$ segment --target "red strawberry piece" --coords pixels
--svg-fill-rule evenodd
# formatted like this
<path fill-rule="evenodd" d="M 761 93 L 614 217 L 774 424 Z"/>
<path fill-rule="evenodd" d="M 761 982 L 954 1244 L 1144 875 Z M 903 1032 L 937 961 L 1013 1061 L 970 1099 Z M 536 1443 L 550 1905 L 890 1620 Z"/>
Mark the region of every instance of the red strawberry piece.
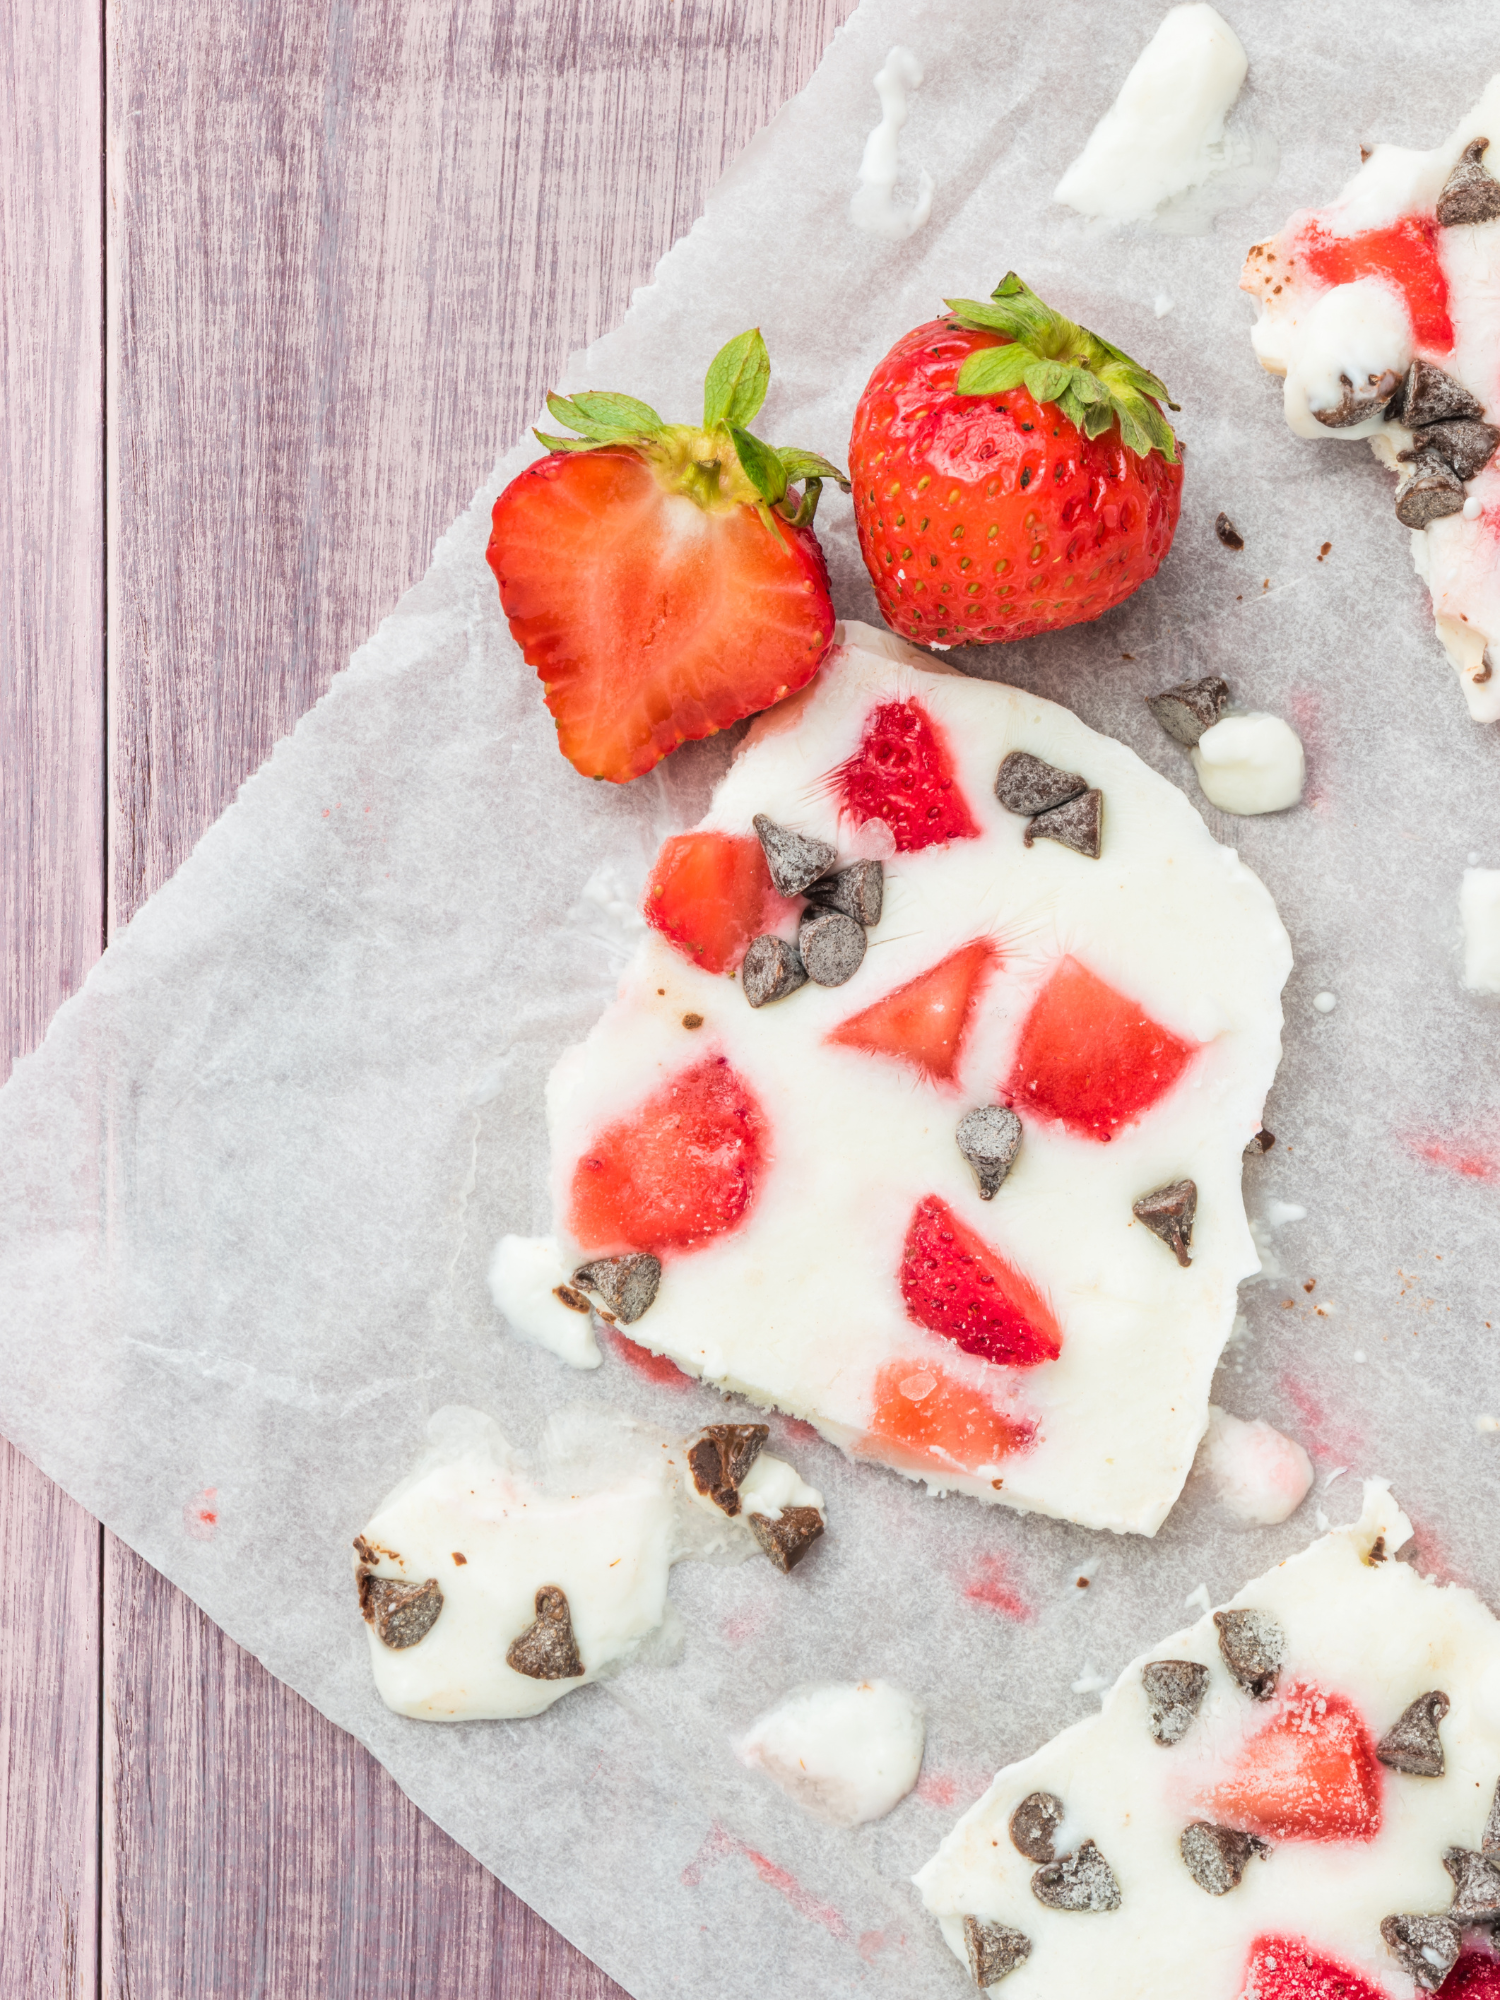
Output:
<path fill-rule="evenodd" d="M 636 1250 L 694 1249 L 738 1227 L 751 1210 L 766 1157 L 766 1125 L 755 1098 L 723 1057 L 711 1057 L 685 1070 L 656 1091 L 627 1117 L 602 1131 L 575 1165 L 571 1191 L 570 1228 L 577 1242 L 594 1255 Z"/>
<path fill-rule="evenodd" d="M 1334 236 L 1319 223 L 1312 223 L 1294 242 L 1293 257 L 1310 276 L 1330 288 L 1371 276 L 1399 291 L 1407 307 L 1417 348 L 1444 353 L 1454 346 L 1454 332 L 1449 311 L 1448 286 L 1438 249 L 1438 228 L 1433 215 L 1407 215 L 1392 225 L 1347 236 Z"/>
<path fill-rule="evenodd" d="M 1255 1939 L 1247 1965 L 1240 2000 L 1391 2000 L 1386 1990 L 1311 1948 L 1305 1940 L 1267 1935 Z"/>
<path fill-rule="evenodd" d="M 827 1038 L 830 1042 L 910 1064 L 930 1081 L 947 1083 L 955 1078 L 975 1008 L 989 974 L 1000 962 L 999 950 L 989 939 L 975 939 L 940 962 L 838 1026 Z"/>
<path fill-rule="evenodd" d="M 1204 1795 L 1203 1804 L 1215 1821 L 1270 1840 L 1367 1841 L 1378 1835 L 1381 1823 L 1381 1775 L 1370 1734 L 1359 1711 L 1348 1698 L 1305 1685 L 1293 1685 L 1266 1726 L 1242 1744 L 1229 1777 Z"/>
<path fill-rule="evenodd" d="M 901 1292 L 907 1312 L 915 1322 L 953 1341 L 962 1351 L 1005 1366 L 1027 1367 L 1058 1358 L 1062 1342 L 1061 1332 L 1045 1297 L 1027 1278 L 955 1216 L 940 1198 L 931 1194 L 918 1203 L 905 1240 L 901 1268 Z"/>
<path fill-rule="evenodd" d="M 785 916 L 794 915 L 797 906 L 776 895 L 760 843 L 755 837 L 696 831 L 664 840 L 643 896 L 642 911 L 648 922 L 695 964 L 715 975 L 736 969 L 753 937 L 776 928 Z"/>
<path fill-rule="evenodd" d="M 1079 1135 L 1105 1141 L 1140 1117 L 1177 1082 L 1197 1047 L 1154 1022 L 1138 1003 L 1121 994 L 1069 955 L 1059 963 L 1029 1011 L 1003 1095 L 1015 1110 L 1037 1119 L 1058 1119 Z"/>
<path fill-rule="evenodd" d="M 886 623 L 911 639 L 940 646 L 1013 640 L 1099 617 L 1155 574 L 1172 541 L 1179 513 L 1182 466 L 1160 405 L 1168 400 L 1162 383 L 1103 340 L 1051 311 L 1011 273 L 989 301 L 949 300 L 950 315 L 908 333 L 876 368 L 858 404 L 850 445 L 850 468 L 861 548 Z"/>
<path fill-rule="evenodd" d="M 977 836 L 980 831 L 955 781 L 952 757 L 926 711 L 914 700 L 881 704 L 868 717 L 858 751 L 836 773 L 843 811 L 859 826 L 878 819 L 888 826 L 898 852 L 914 852 L 936 844 Z"/>
<path fill-rule="evenodd" d="M 926 1359 L 888 1361 L 876 1376 L 869 1432 L 861 1447 L 871 1456 L 920 1470 L 957 1469 L 974 1471 L 997 1463 L 1030 1444 L 1035 1427 L 998 1409 L 987 1397 Z"/>
<path fill-rule="evenodd" d="M 1500 1956 L 1477 1950 L 1464 1950 L 1437 1993 L 1436 2000 L 1500 2000 Z"/>
<path fill-rule="evenodd" d="M 488 554 L 512 635 L 544 684 L 563 754 L 585 775 L 623 782 L 647 771 L 683 741 L 707 736 L 782 699 L 812 678 L 833 639 L 834 617 L 823 556 L 811 526 L 822 478 L 844 476 L 815 453 L 770 447 L 745 430 L 765 399 L 770 367 L 759 332 L 730 341 L 708 370 L 702 425 L 667 425 L 649 405 L 602 391 L 547 399 L 553 415 L 580 436 L 536 435 L 553 450 L 510 483 L 495 503 Z"/>

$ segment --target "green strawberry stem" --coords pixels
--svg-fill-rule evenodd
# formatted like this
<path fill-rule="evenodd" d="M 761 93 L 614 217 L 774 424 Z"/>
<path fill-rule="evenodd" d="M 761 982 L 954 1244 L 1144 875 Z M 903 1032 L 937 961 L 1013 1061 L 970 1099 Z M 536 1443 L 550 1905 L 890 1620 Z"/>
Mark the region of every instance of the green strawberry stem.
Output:
<path fill-rule="evenodd" d="M 1176 462 L 1176 438 L 1159 405 L 1177 410 L 1161 380 L 1110 343 L 1049 308 L 1014 272 L 1009 272 L 987 302 L 959 299 L 945 302 L 962 326 L 1004 334 L 1008 344 L 971 353 L 960 370 L 957 387 L 962 395 L 989 396 L 1023 386 L 1037 402 L 1052 403 L 1090 439 L 1118 424 L 1124 446 L 1142 458 L 1157 449 L 1168 462 Z"/>
<path fill-rule="evenodd" d="M 586 391 L 569 398 L 548 394 L 547 405 L 553 417 L 578 435 L 567 437 L 535 431 L 536 438 L 553 452 L 584 452 L 612 447 L 630 449 L 645 459 L 666 491 L 683 494 L 709 513 L 726 512 L 742 505 L 753 505 L 769 529 L 773 510 L 796 527 L 810 526 L 815 516 L 823 481 L 831 478 L 847 493 L 849 478 L 822 455 L 795 447 L 773 448 L 747 429 L 764 402 L 770 379 L 769 355 L 759 329 L 750 329 L 728 342 L 714 358 L 705 377 L 703 425 L 668 425 L 650 406 L 622 394 Z"/>

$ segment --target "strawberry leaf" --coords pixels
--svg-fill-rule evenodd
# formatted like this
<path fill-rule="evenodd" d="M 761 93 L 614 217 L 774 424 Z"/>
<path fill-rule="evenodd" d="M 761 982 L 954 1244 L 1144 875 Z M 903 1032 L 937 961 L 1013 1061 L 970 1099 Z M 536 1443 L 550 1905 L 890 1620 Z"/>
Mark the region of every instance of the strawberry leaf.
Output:
<path fill-rule="evenodd" d="M 785 472 L 788 484 L 800 483 L 808 479 L 833 479 L 845 492 L 850 489 L 849 478 L 839 468 L 817 453 L 794 447 L 778 448 L 778 456 Z"/>
<path fill-rule="evenodd" d="M 1027 391 L 1039 404 L 1054 401 L 1071 382 L 1074 371 L 1056 361 L 1042 360 L 1027 369 L 1023 378 Z"/>
<path fill-rule="evenodd" d="M 613 443 L 659 432 L 663 427 L 661 418 L 649 406 L 628 397 L 607 392 L 583 392 L 571 399 L 551 394 L 547 397 L 547 407 L 555 419 L 594 443 Z"/>
<path fill-rule="evenodd" d="M 538 429 L 533 431 L 533 435 L 552 452 L 579 452 L 598 449 L 597 441 L 585 438 L 569 438 L 548 434 Z"/>
<path fill-rule="evenodd" d="M 1019 343 L 1001 347 L 978 350 L 967 357 L 959 373 L 957 387 L 961 395 L 985 395 L 1005 393 L 1017 387 L 1036 358 L 1030 349 Z"/>
<path fill-rule="evenodd" d="M 788 476 L 778 453 L 746 430 L 731 424 L 729 432 L 742 468 L 751 484 L 764 501 L 773 505 L 781 500 L 787 491 Z"/>
<path fill-rule="evenodd" d="M 751 329 L 735 337 L 721 349 L 709 366 L 704 387 L 704 429 L 744 427 L 752 421 L 764 402 L 771 374 L 767 348 L 758 329 Z"/>

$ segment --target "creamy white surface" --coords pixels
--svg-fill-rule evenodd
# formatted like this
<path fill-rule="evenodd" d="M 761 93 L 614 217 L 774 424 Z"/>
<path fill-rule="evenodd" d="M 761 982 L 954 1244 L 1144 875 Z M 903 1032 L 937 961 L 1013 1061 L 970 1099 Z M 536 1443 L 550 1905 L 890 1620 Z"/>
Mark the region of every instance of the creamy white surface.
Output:
<path fill-rule="evenodd" d="M 861 164 L 858 187 L 850 202 L 850 212 L 857 227 L 872 235 L 898 242 L 916 233 L 929 219 L 934 191 L 934 183 L 925 169 L 920 174 L 917 196 L 908 208 L 897 204 L 894 191 L 900 169 L 899 136 L 909 117 L 908 92 L 919 88 L 923 80 L 922 66 L 911 50 L 900 46 L 893 48 L 874 80 L 883 116 L 868 136 Z"/>
<path fill-rule="evenodd" d="M 1300 801 L 1305 780 L 1305 759 L 1300 738 L 1282 718 L 1261 712 L 1228 715 L 1206 730 L 1191 753 L 1200 786 L 1208 800 L 1221 810 L 1244 816 L 1284 810 Z"/>
<path fill-rule="evenodd" d="M 1313 1482 L 1313 1466 L 1303 1446 L 1260 1419 L 1245 1421 L 1216 1406 L 1211 1406 L 1209 1426 L 1199 1452 L 1198 1465 L 1207 1477 L 1221 1506 L 1237 1521 L 1249 1526 L 1273 1525 L 1289 1518 L 1306 1496 Z"/>
<path fill-rule="evenodd" d="M 1500 870 L 1471 868 L 1464 871 L 1460 892 L 1460 914 L 1463 931 L 1463 985 L 1470 990 L 1486 994 L 1500 993 Z"/>
<path fill-rule="evenodd" d="M 876 703 L 917 695 L 946 739 L 981 837 L 894 858 L 887 870 L 885 912 L 861 971 L 842 989 L 806 988 L 756 1012 L 731 980 L 705 974 L 651 933 L 588 1041 L 562 1057 L 548 1087 L 556 1206 L 563 1223 L 574 1164 L 595 1133 L 687 1063 L 722 1052 L 765 1110 L 774 1158 L 747 1223 L 689 1255 L 667 1255 L 660 1294 L 630 1335 L 693 1373 L 809 1420 L 847 1449 L 867 1432 L 872 1384 L 882 1362 L 933 1363 L 1040 1422 L 1035 1448 L 973 1473 L 925 1471 L 928 1483 L 1109 1528 L 1153 1532 L 1181 1487 L 1206 1422 L 1209 1378 L 1234 1316 L 1236 1284 L 1258 1268 L 1240 1193 L 1242 1157 L 1276 1066 L 1289 944 L 1265 889 L 1206 829 L 1183 795 L 1121 745 L 1089 730 L 1067 710 L 1006 687 L 976 682 L 864 645 L 857 626 L 808 691 L 760 720 L 720 786 L 704 826 L 743 833 L 757 811 L 850 849 L 821 780 L 853 751 Z M 1109 1145 L 1032 1121 L 1000 1197 L 982 1204 L 953 1135 L 962 1110 L 991 1096 L 1008 1071 L 1020 1025 L 1041 984 L 1067 952 L 1141 1004 L 1165 1027 L 1204 1044 L 1177 1086 Z M 987 1367 L 907 1319 L 896 1280 L 903 1241 L 917 1200 L 934 1193 L 1049 1293 L 1065 1337 L 1060 1360 L 1016 1373 Z M 825 1045 L 829 1030 L 986 932 L 1001 940 L 1005 962 L 986 990 L 956 1087 L 923 1083 L 907 1065 Z M 1023 848 L 1024 823 L 992 797 L 1000 758 L 1019 747 L 1086 776 L 1105 791 L 1104 855 L 1095 862 L 1047 841 Z M 1139 1194 L 1186 1174 L 1200 1189 L 1191 1269 L 1183 1270 L 1129 1211 Z M 679 1023 L 686 1008 L 705 1017 L 689 1042 Z"/>
<path fill-rule="evenodd" d="M 1441 1728 L 1447 1771 L 1438 1780 L 1383 1772 L 1382 1830 L 1369 1842 L 1288 1842 L 1248 1867 L 1240 1886 L 1215 1899 L 1197 1887 L 1179 1857 L 1179 1834 L 1245 1734 L 1265 1724 L 1268 1712 L 1238 1689 L 1223 1665 L 1209 1614 L 1128 1665 L 1096 1715 L 1065 1731 L 1031 1757 L 1000 1772 L 985 1797 L 962 1818 L 915 1880 L 956 1955 L 963 1957 L 962 1918 L 966 1913 L 1015 1925 L 1033 1939 L 1033 1953 L 1003 1984 L 1005 2000 L 1086 1994 L 1099 2000 L 1238 2000 L 1252 1939 L 1268 1931 L 1302 1937 L 1403 2000 L 1415 1989 L 1383 1945 L 1378 1924 L 1390 1912 L 1446 1909 L 1454 1891 L 1440 1858 L 1450 1843 L 1476 1849 L 1500 1771 L 1500 1708 L 1491 1700 L 1500 1666 L 1500 1625 L 1472 1592 L 1428 1582 L 1395 1556 L 1411 1530 L 1383 1482 L 1367 1481 L 1361 1521 L 1328 1535 L 1242 1590 L 1231 1603 L 1268 1610 L 1284 1625 L 1288 1648 L 1281 1684 L 1302 1681 L 1353 1699 L 1376 1740 L 1418 1695 L 1441 1687 L 1453 1705 Z M 1073 1838 L 1094 1838 L 1120 1883 L 1119 1910 L 1090 1916 L 1045 1909 L 1030 1893 L 1031 1864 L 1009 1842 L 1006 1823 L 1017 1802 L 1038 1788 L 1063 1798 Z M 1179 1744 L 1163 1748 L 1151 1738 L 1140 1668 L 1162 1657 L 1200 1661 L 1212 1675 L 1202 1709 Z M 1365 1560 L 1382 1535 L 1386 1561 Z"/>
<path fill-rule="evenodd" d="M 1362 279 L 1319 293 L 1294 322 L 1265 315 L 1252 330 L 1252 340 L 1264 367 L 1284 375 L 1284 405 L 1287 422 L 1297 434 L 1310 439 L 1328 438 L 1331 429 L 1316 414 L 1333 410 L 1342 400 L 1346 382 L 1361 388 L 1373 378 L 1403 374 L 1413 358 L 1413 330 L 1404 303 L 1390 287 L 1376 279 Z M 1367 437 L 1383 427 L 1378 414 L 1332 433 L 1343 438 Z"/>
<path fill-rule="evenodd" d="M 573 1266 L 565 1261 L 556 1237 L 525 1238 L 507 1234 L 496 1245 L 489 1268 L 489 1287 L 495 1304 L 517 1336 L 551 1352 L 570 1366 L 588 1369 L 599 1367 L 602 1357 L 594 1335 L 592 1314 L 568 1307 L 556 1295 L 556 1286 L 568 1284 Z"/>
<path fill-rule="evenodd" d="M 922 1710 L 907 1694 L 883 1680 L 845 1684 L 829 1683 L 795 1690 L 756 1720 L 736 1747 L 742 1762 L 762 1770 L 812 1816 L 847 1828 L 881 1818 L 912 1790 L 920 1771 L 926 1732 Z"/>

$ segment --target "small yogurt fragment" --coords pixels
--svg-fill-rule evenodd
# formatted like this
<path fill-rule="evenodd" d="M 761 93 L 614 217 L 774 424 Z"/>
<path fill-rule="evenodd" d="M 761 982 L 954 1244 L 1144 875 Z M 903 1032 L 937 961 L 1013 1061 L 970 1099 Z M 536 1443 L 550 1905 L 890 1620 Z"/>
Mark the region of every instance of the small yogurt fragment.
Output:
<path fill-rule="evenodd" d="M 1500 993 L 1500 870 L 1471 867 L 1464 872 L 1460 894 L 1460 912 L 1464 938 L 1463 983 L 1468 990 L 1488 994 Z"/>
<path fill-rule="evenodd" d="M 548 1350 L 570 1366 L 589 1369 L 600 1367 L 602 1357 L 593 1332 L 592 1316 L 587 1303 L 571 1284 L 571 1267 L 555 1237 L 525 1238 L 506 1234 L 496 1245 L 489 1268 L 489 1286 L 494 1303 L 518 1337 Z M 560 1293 L 572 1293 L 581 1303 L 571 1306 Z"/>
<path fill-rule="evenodd" d="M 924 78 L 921 64 L 909 49 L 894 46 L 874 80 L 883 115 L 867 139 L 859 174 L 860 185 L 851 199 L 850 212 L 857 227 L 869 234 L 898 242 L 916 233 L 929 219 L 934 189 L 933 181 L 925 170 L 920 173 L 917 197 L 909 208 L 900 208 L 893 197 L 899 170 L 899 136 L 909 117 L 907 92 L 919 88 Z"/>
<path fill-rule="evenodd" d="M 922 1710 L 908 1695 L 884 1680 L 868 1680 L 851 1684 L 821 1684 L 794 1691 L 757 1720 L 736 1747 L 742 1762 L 764 1771 L 810 1815 L 838 1826 L 849 1827 L 880 1819 L 913 1789 L 920 1771 L 925 1733 Z"/>
<path fill-rule="evenodd" d="M 1225 812 L 1248 816 L 1284 810 L 1300 801 L 1305 778 L 1304 752 L 1299 737 L 1283 719 L 1260 711 L 1226 716 L 1204 732 L 1191 754 L 1200 785 L 1209 802 Z"/>
<path fill-rule="evenodd" d="M 1250 1526 L 1272 1525 L 1287 1519 L 1304 1500 L 1313 1482 L 1313 1466 L 1304 1448 L 1262 1420 L 1245 1421 L 1211 1405 L 1209 1427 L 1200 1451 L 1199 1464 L 1221 1505 L 1233 1518 Z"/>
<path fill-rule="evenodd" d="M 1383 410 L 1413 358 L 1411 325 L 1405 307 L 1388 286 L 1372 278 L 1336 286 L 1318 297 L 1293 327 L 1265 316 L 1251 332 L 1258 357 L 1268 369 L 1284 361 L 1284 407 L 1288 425 L 1301 437 L 1317 439 L 1333 430 L 1347 438 L 1367 437 L 1383 428 Z"/>

